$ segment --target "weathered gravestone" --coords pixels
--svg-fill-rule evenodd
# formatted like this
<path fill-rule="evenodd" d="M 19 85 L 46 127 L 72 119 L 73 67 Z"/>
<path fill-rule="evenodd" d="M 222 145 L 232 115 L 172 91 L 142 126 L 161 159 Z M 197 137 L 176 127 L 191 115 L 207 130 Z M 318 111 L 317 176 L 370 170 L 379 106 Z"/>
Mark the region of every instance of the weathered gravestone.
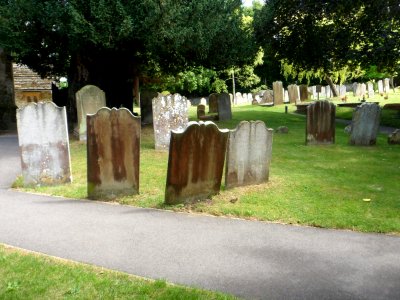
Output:
<path fill-rule="evenodd" d="M 261 104 L 269 103 L 273 103 L 273 91 L 271 90 L 266 90 L 263 95 L 263 97 L 260 103 Z"/>
<path fill-rule="evenodd" d="M 326 100 L 322 101 L 317 101 L 310 104 L 307 108 L 307 114 L 306 137 L 306 144 L 331 144 L 335 142 L 335 105 Z"/>
<path fill-rule="evenodd" d="M 367 91 L 367 87 L 365 83 L 361 83 L 363 84 L 360 84 L 360 97 L 364 99 L 366 97 Z"/>
<path fill-rule="evenodd" d="M 300 98 L 301 102 L 306 101 L 308 98 L 308 86 L 306 85 L 300 85 Z"/>
<path fill-rule="evenodd" d="M 209 95 L 209 113 L 217 113 L 218 111 L 218 103 L 217 94 L 215 93 L 213 93 Z"/>
<path fill-rule="evenodd" d="M 383 84 L 382 80 L 380 80 L 377 82 L 378 86 L 378 93 L 381 95 L 383 95 L 384 91 Z"/>
<path fill-rule="evenodd" d="M 76 100 L 78 120 L 78 130 L 79 140 L 86 140 L 86 115 L 90 114 L 94 114 L 101 108 L 106 106 L 106 100 L 104 91 L 97 87 L 93 85 L 87 85 L 82 88 L 76 93 Z"/>
<path fill-rule="evenodd" d="M 153 99 L 153 122 L 155 142 L 155 150 L 168 150 L 169 145 L 170 141 L 171 130 L 182 130 L 186 127 L 188 122 L 188 118 L 186 98 L 178 94 L 164 96 L 160 95 Z"/>
<path fill-rule="evenodd" d="M 388 135 L 388 143 L 390 144 L 394 144 L 392 145 L 396 144 L 400 145 L 400 129 L 395 129 L 392 133 Z"/>
<path fill-rule="evenodd" d="M 380 114 L 381 110 L 378 104 L 374 103 L 364 103 L 355 108 L 353 114 L 352 119 L 352 123 L 350 137 L 350 144 L 355 145 L 376 145 L 376 138 L 379 130 Z"/>
<path fill-rule="evenodd" d="M 171 135 L 165 197 L 165 203 L 170 204 L 176 204 L 206 199 L 214 195 L 219 193 L 220 189 L 226 150 L 226 146 L 229 133 L 228 129 L 221 130 L 212 122 L 208 121 L 206 122 L 190 122 L 185 131 L 173 131 Z"/>
<path fill-rule="evenodd" d="M 389 78 L 385 78 L 383 81 L 383 89 L 385 93 L 389 93 L 390 89 L 390 80 Z"/>
<path fill-rule="evenodd" d="M 205 105 L 200 104 L 200 105 L 197 106 L 197 118 L 200 119 L 204 117 L 206 115 L 205 110 Z"/>
<path fill-rule="evenodd" d="M 257 184 L 268 181 L 269 175 L 269 169 L 272 153 L 272 149 L 273 129 L 268 129 L 262 121 L 242 121 L 229 135 L 227 151 L 225 177 L 225 186 L 229 188 L 246 185 Z"/>
<path fill-rule="evenodd" d="M 116 109 L 102 108 L 96 114 L 87 116 L 87 181 L 88 197 L 91 199 L 111 199 L 117 196 L 138 194 L 139 190 L 139 168 L 140 146 L 140 138 L 141 124 L 140 117 L 135 117 L 127 108 Z"/>
<path fill-rule="evenodd" d="M 289 102 L 292 103 L 296 103 L 298 102 L 300 98 L 298 89 L 297 85 L 293 84 L 288 86 L 288 92 Z"/>
<path fill-rule="evenodd" d="M 283 104 L 284 98 L 284 94 L 283 85 L 281 81 L 275 81 L 277 82 L 273 82 L 273 93 L 274 105 L 276 105 Z"/>
<path fill-rule="evenodd" d="M 145 90 L 140 92 L 140 102 L 141 120 L 142 124 L 146 125 L 147 124 L 152 124 L 153 122 L 153 115 L 152 100 L 158 96 L 158 93 L 154 91 Z"/>
<path fill-rule="evenodd" d="M 230 99 L 229 94 L 225 93 L 220 93 L 222 94 L 217 94 L 218 108 L 217 107 L 218 113 L 218 118 L 220 121 L 227 120 L 231 120 L 232 118 L 231 103 Z"/>
<path fill-rule="evenodd" d="M 21 109 L 17 109 L 17 123 L 19 144 L 21 156 L 21 160 L 22 174 L 24 185 L 53 185 L 71 182 L 70 156 L 66 114 L 65 107 L 57 107 L 53 102 L 40 103 L 31 103 Z"/>
<path fill-rule="evenodd" d="M 360 96 L 359 84 L 356 82 L 355 81 L 352 85 L 353 96 L 358 97 Z"/>
<path fill-rule="evenodd" d="M 369 82 L 367 84 L 368 97 L 371 98 L 374 96 L 374 90 L 373 83 Z"/>

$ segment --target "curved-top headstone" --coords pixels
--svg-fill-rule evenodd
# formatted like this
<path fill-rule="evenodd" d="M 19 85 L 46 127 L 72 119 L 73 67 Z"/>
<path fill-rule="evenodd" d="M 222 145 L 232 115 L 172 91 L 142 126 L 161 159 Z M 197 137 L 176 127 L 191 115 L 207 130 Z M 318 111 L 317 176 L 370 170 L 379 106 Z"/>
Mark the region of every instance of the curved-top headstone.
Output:
<path fill-rule="evenodd" d="M 155 150 L 168 150 L 169 145 L 170 141 L 171 130 L 182 130 L 187 127 L 188 122 L 188 118 L 187 103 L 186 98 L 178 94 L 168 95 L 167 96 L 159 95 L 157 98 L 153 98 L 153 122 L 155 142 Z"/>
<path fill-rule="evenodd" d="M 269 175 L 269 168 L 271 160 L 272 152 L 273 129 L 266 127 L 264 122 L 260 121 L 243 121 L 238 124 L 235 130 L 230 132 L 228 141 L 226 162 L 225 179 L 225 184 L 226 188 L 230 188 L 238 186 L 257 184 L 268 181 Z"/>
<path fill-rule="evenodd" d="M 307 113 L 306 136 L 306 144 L 331 144 L 335 142 L 335 116 L 336 106 L 332 103 L 326 100 L 322 101 L 318 101 L 314 102 L 307 106 Z"/>
<path fill-rule="evenodd" d="M 187 128 L 183 131 L 172 131 L 169 153 L 165 200 L 166 204 L 173 204 L 189 202 L 196 200 L 202 200 L 219 193 L 223 170 L 227 141 L 229 133 L 228 129 L 221 130 L 212 122 L 208 121 L 206 122 L 190 122 Z"/>
<path fill-rule="evenodd" d="M 78 128 L 79 140 L 86 140 L 86 115 L 90 114 L 94 114 L 101 108 L 106 106 L 106 102 L 105 93 L 101 89 L 96 86 L 92 85 L 87 85 L 82 88 L 76 93 L 76 99 L 78 122 Z"/>
<path fill-rule="evenodd" d="M 217 94 L 217 98 L 218 106 L 217 108 L 218 112 L 218 118 L 220 121 L 227 120 L 231 120 L 232 118 L 231 102 L 230 99 L 229 94 L 225 93 L 220 93 L 222 94 Z"/>
<path fill-rule="evenodd" d="M 71 182 L 70 154 L 66 113 L 65 107 L 58 107 L 51 102 L 36 103 L 31 103 L 23 108 L 17 110 L 17 119 L 18 135 L 21 158 L 22 175 L 24 185 L 52 185 Z"/>
<path fill-rule="evenodd" d="M 213 94 L 210 94 L 208 99 L 209 105 L 209 113 L 217 113 L 218 111 L 218 103 L 217 94 L 215 93 L 211 93 Z"/>
<path fill-rule="evenodd" d="M 364 103 L 355 108 L 353 113 L 352 120 L 351 132 L 350 137 L 350 144 L 355 145 L 376 145 L 376 138 L 379 130 L 379 126 L 381 109 L 379 105 L 375 103 Z"/>
<path fill-rule="evenodd" d="M 96 114 L 87 116 L 87 162 L 88 196 L 92 199 L 111 199 L 117 196 L 126 195 L 138 194 L 139 190 L 139 172 L 140 140 L 141 124 L 140 117 L 136 117 L 127 108 L 116 109 L 102 108 Z"/>

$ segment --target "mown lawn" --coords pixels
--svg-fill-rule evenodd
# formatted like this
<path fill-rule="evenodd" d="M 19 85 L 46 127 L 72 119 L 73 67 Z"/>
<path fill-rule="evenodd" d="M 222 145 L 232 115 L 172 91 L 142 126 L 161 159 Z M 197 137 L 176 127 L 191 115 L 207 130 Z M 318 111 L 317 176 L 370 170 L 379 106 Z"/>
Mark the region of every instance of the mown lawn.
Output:
<path fill-rule="evenodd" d="M 376 232 L 400 234 L 400 195 L 399 191 L 400 173 L 400 145 L 387 145 L 387 136 L 380 134 L 376 146 L 366 147 L 349 146 L 348 136 L 343 130 L 345 125 L 338 124 L 336 130 L 336 144 L 327 146 L 305 146 L 305 116 L 294 114 L 295 106 L 289 104 L 289 113 L 285 115 L 285 105 L 270 108 L 247 105 L 233 108 L 233 120 L 226 122 L 216 122 L 220 128 L 233 128 L 242 120 L 263 120 L 268 127 L 288 126 L 289 134 L 274 134 L 273 151 L 269 182 L 264 184 L 225 190 L 224 183 L 220 194 L 207 201 L 187 205 L 167 206 L 163 204 L 167 169 L 168 153 L 154 150 L 154 139 L 152 127 L 144 127 L 142 131 L 141 144 L 140 191 L 139 195 L 115 199 L 116 202 L 142 207 L 161 208 L 180 211 L 197 212 L 259 220 L 370 232 Z M 86 144 L 71 140 L 73 183 L 65 186 L 25 188 L 24 190 L 74 198 L 86 198 Z M 195 107 L 191 107 L 191 119 L 195 120 Z M 396 97 L 390 97 L 389 101 L 394 102 Z M 343 117 L 339 108 L 338 117 Z"/>
<path fill-rule="evenodd" d="M 58 259 L 5 246 L 0 244 L 0 299 L 21 299 L 25 300 L 34 299 L 175 299 L 235 299 L 234 297 L 220 293 L 191 288 L 169 284 L 163 280 L 150 280 L 98 267 Z"/>

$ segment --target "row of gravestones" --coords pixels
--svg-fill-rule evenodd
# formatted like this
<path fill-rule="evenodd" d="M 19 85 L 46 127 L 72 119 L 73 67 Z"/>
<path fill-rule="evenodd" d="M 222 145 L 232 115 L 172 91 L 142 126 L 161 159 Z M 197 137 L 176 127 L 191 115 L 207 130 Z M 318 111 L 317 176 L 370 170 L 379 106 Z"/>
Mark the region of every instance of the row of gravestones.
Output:
<path fill-rule="evenodd" d="M 262 121 L 242 121 L 234 131 L 220 130 L 213 122 L 189 122 L 185 128 L 170 133 L 169 154 L 165 201 L 170 204 L 178 203 L 207 198 L 219 192 L 225 160 L 226 188 L 263 182 L 268 180 L 272 149 L 272 129 L 268 129 Z M 131 195 L 139 193 L 139 172 L 141 120 L 125 108 L 118 109 L 103 107 L 94 114 L 86 116 L 87 132 L 87 185 L 89 199 L 102 199 L 113 198 L 120 195 Z M 72 181 L 70 162 L 70 156 L 65 107 L 61 108 L 52 103 L 33 103 L 17 111 L 17 120 L 23 180 L 25 185 L 49 185 L 67 183 Z"/>

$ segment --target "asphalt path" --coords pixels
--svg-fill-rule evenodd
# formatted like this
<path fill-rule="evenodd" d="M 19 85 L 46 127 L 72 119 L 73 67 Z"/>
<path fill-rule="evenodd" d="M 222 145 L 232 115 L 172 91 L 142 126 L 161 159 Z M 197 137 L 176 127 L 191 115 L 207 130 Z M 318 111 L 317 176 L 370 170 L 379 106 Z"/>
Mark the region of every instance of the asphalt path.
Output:
<path fill-rule="evenodd" d="M 59 257 L 96 265 L 154 279 L 162 278 L 170 282 L 230 293 L 247 299 L 400 299 L 400 237 L 378 234 L 369 234 L 346 231 L 276 224 L 171 212 L 151 209 L 144 209 L 84 200 L 76 200 L 21 193 L 7 189 L 19 171 L 18 146 L 16 136 L 0 136 L 0 243 L 6 244 Z"/>

